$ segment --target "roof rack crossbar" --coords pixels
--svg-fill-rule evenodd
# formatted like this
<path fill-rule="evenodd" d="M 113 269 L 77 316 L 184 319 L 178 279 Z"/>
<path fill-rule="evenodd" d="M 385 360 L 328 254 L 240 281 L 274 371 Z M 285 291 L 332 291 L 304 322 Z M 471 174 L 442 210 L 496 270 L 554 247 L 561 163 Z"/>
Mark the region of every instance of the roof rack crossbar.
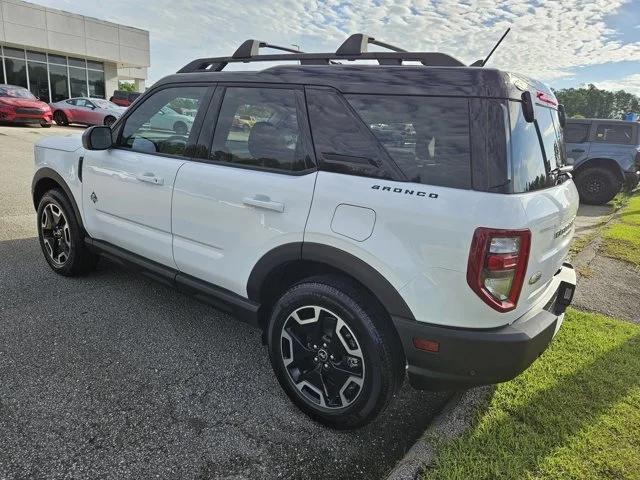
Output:
<path fill-rule="evenodd" d="M 243 63 L 273 61 L 299 61 L 303 65 L 327 65 L 337 63 L 336 61 L 376 60 L 380 65 L 401 65 L 403 61 L 415 61 L 427 66 L 446 66 L 450 67 L 465 66 L 462 62 L 446 54 L 435 52 L 408 52 L 398 47 L 382 42 L 363 34 L 353 34 L 335 52 L 325 53 L 305 53 L 292 48 L 274 45 L 258 40 L 247 40 L 237 49 L 231 57 L 217 57 L 196 59 L 180 69 L 177 73 L 187 73 L 207 71 L 221 71 L 230 63 Z M 369 43 L 393 50 L 390 52 L 368 52 L 367 47 Z M 260 48 L 270 48 L 287 52 L 287 54 L 273 54 L 259 55 Z"/>
<path fill-rule="evenodd" d="M 277 50 L 284 51 L 292 53 L 303 53 L 296 49 L 270 44 L 266 42 L 253 39 L 249 39 L 242 43 L 232 56 L 232 58 L 250 58 L 259 55 L 259 48 L 269 48 Z"/>
<path fill-rule="evenodd" d="M 368 43 L 373 44 L 397 52 L 406 52 L 406 50 L 396 46 L 377 40 L 373 37 L 360 33 L 356 34 L 353 34 L 346 39 L 339 47 L 336 52 L 337 55 L 357 55 L 368 52 Z"/>

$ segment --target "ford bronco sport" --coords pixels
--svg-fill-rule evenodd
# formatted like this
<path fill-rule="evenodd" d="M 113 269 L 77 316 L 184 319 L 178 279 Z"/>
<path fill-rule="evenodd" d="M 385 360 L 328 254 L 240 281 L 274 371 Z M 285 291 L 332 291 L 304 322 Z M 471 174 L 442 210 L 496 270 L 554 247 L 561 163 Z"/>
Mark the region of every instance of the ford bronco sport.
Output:
<path fill-rule="evenodd" d="M 152 86 L 112 127 L 95 126 L 78 136 L 42 139 L 36 146 L 33 189 L 40 243 L 47 262 L 59 275 L 77 275 L 91 270 L 100 255 L 132 267 L 210 303 L 262 329 L 275 374 L 292 401 L 313 418 L 336 428 L 355 428 L 370 421 L 385 408 L 405 379 L 420 389 L 454 389 L 509 380 L 524 370 L 545 350 L 560 327 L 575 287 L 575 271 L 564 261 L 572 236 L 579 197 L 565 165 L 561 112 L 552 91 L 538 81 L 475 64 L 470 67 L 443 53 L 407 52 L 356 33 L 335 52 L 308 54 L 249 39 L 231 57 L 198 59 Z M 150 119 L 165 106 L 194 111 L 194 121 L 184 133 L 151 127 Z M 301 62 L 253 71 L 223 71 L 228 63 L 287 60 Z M 248 129 L 233 128 L 245 114 L 256 119 Z M 261 46 L 292 52 L 260 55 Z M 393 51 L 368 52 L 369 42 Z"/>

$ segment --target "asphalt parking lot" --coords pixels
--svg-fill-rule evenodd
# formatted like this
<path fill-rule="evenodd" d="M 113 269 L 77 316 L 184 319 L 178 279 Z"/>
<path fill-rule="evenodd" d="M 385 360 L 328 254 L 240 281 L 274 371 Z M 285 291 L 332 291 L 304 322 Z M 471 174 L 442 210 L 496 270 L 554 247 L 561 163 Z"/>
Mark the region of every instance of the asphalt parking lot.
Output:
<path fill-rule="evenodd" d="M 44 135 L 80 133 L 80 128 L 0 127 L 0 259 L 0 479 L 45 478 L 305 478 L 342 479 L 383 477 L 412 445 L 447 399 L 447 395 L 413 391 L 406 384 L 390 409 L 372 424 L 356 432 L 335 432 L 312 422 L 292 405 L 273 376 L 259 332 L 195 300 L 103 261 L 92 275 L 73 279 L 56 276 L 45 263 L 36 238 L 35 217 L 30 197 L 33 143 Z"/>

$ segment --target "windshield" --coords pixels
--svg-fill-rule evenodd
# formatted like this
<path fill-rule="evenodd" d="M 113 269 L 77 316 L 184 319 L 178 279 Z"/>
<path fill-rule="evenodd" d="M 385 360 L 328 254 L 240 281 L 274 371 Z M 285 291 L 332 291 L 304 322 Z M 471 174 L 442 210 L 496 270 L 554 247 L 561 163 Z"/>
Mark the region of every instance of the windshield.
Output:
<path fill-rule="evenodd" d="M 26 89 L 21 87 L 7 86 L 0 86 L 0 97 L 8 97 L 28 99 L 33 100 L 38 100 L 30 91 Z"/>

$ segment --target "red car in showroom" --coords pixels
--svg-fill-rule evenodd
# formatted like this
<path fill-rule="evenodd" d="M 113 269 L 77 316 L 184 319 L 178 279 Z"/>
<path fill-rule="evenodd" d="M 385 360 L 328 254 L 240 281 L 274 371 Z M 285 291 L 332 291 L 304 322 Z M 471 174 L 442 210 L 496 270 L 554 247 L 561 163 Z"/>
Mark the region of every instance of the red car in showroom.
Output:
<path fill-rule="evenodd" d="M 20 124 L 39 124 L 43 127 L 50 127 L 52 123 L 52 113 L 51 109 L 47 103 L 41 101 L 28 90 L 19 86 L 0 84 L 0 122 L 6 122 Z"/>

